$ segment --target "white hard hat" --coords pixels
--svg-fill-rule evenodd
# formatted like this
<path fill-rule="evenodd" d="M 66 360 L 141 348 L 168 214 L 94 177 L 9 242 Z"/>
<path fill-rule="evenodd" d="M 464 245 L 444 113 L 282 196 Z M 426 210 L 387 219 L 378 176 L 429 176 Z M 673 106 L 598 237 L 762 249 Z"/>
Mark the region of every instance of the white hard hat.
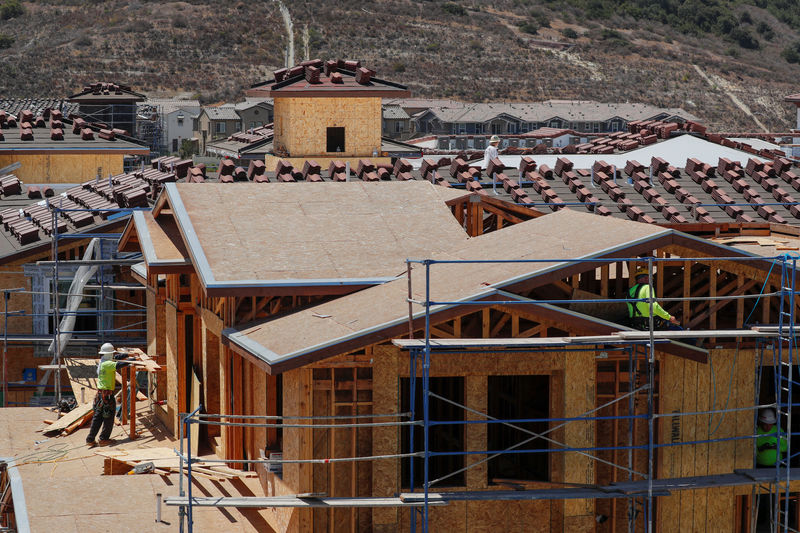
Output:
<path fill-rule="evenodd" d="M 500 141 L 500 137 L 497 135 L 492 135 L 489 141 L 489 143 L 499 143 Z"/>
<path fill-rule="evenodd" d="M 760 411 L 758 419 L 759 422 L 767 424 L 775 424 L 777 420 L 774 410 L 770 408 L 768 408 Z"/>
<path fill-rule="evenodd" d="M 109 355 L 114 354 L 115 350 L 114 346 L 110 343 L 106 342 L 100 348 L 99 353 L 100 355 L 104 355 L 108 354 Z"/>

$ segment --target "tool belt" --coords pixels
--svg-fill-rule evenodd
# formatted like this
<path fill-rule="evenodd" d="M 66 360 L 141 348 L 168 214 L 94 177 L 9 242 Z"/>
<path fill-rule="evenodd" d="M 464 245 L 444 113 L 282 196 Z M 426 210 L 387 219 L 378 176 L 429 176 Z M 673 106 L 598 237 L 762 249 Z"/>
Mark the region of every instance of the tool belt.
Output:
<path fill-rule="evenodd" d="M 98 390 L 97 394 L 95 398 L 93 407 L 95 411 L 100 411 L 103 418 L 109 418 L 114 415 L 116 408 L 116 403 L 113 391 L 109 390 Z"/>

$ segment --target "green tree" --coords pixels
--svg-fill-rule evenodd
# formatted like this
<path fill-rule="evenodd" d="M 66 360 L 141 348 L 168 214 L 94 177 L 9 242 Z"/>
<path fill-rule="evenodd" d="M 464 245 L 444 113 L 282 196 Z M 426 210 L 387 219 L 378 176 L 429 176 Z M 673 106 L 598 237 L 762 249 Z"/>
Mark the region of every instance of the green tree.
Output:
<path fill-rule="evenodd" d="M 195 142 L 190 139 L 183 139 L 179 148 L 179 156 L 183 159 L 188 159 L 192 157 L 196 152 L 197 146 Z"/>

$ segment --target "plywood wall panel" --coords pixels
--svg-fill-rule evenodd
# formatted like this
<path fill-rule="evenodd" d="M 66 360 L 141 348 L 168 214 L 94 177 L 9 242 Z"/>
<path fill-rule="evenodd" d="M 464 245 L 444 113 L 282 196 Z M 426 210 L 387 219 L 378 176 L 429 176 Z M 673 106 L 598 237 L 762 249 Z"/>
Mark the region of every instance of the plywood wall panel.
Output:
<path fill-rule="evenodd" d="M 595 361 L 593 352 L 567 352 L 564 356 L 564 392 L 565 418 L 586 416 L 587 412 L 595 407 Z M 568 483 L 594 484 L 594 463 L 590 458 L 575 452 L 564 452 L 564 481 Z M 591 421 L 571 421 L 565 427 L 565 444 L 570 447 L 582 448 L 594 446 L 595 425 Z M 571 519 L 573 525 L 581 524 L 588 517 L 594 522 L 594 500 L 566 500 L 565 505 L 565 527 L 571 517 L 582 517 Z"/>
<path fill-rule="evenodd" d="M 173 433 L 178 434 L 179 430 L 178 425 L 179 402 L 178 397 L 178 362 L 179 358 L 178 339 L 178 326 L 177 322 L 178 316 L 177 309 L 172 305 L 166 305 L 164 314 L 165 330 L 166 363 L 168 369 L 174 369 L 166 372 L 167 382 L 167 409 L 171 427 Z"/>
<path fill-rule="evenodd" d="M 395 413 L 399 411 L 398 384 L 399 376 L 405 367 L 405 375 L 408 375 L 408 354 L 401 358 L 401 353 L 395 346 L 374 346 L 373 351 L 373 412 L 381 414 Z M 399 485 L 400 461 L 395 459 L 375 461 L 372 464 L 372 496 L 383 497 L 393 495 Z M 384 455 L 400 453 L 400 430 L 392 427 L 374 427 L 372 431 L 372 446 L 374 455 Z M 395 509 L 372 509 L 374 531 L 378 531 L 379 526 L 398 529 L 399 511 Z"/>
<path fill-rule="evenodd" d="M 30 183 L 77 183 L 95 179 L 99 172 L 103 178 L 123 172 L 123 162 L 124 154 L 98 154 L 87 153 L 78 155 L 64 154 L 0 155 L 0 168 L 19 161 L 23 165 L 14 171 L 15 175 L 23 181 Z"/>

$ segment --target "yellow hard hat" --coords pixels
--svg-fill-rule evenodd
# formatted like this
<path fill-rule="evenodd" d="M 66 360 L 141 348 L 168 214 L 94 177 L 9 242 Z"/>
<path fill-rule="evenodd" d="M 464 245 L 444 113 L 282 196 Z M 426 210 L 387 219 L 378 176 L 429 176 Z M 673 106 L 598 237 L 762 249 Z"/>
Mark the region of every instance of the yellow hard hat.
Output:
<path fill-rule="evenodd" d="M 649 270 L 645 267 L 638 267 L 635 272 L 634 277 L 637 278 L 644 275 L 648 275 L 649 277 Z"/>

